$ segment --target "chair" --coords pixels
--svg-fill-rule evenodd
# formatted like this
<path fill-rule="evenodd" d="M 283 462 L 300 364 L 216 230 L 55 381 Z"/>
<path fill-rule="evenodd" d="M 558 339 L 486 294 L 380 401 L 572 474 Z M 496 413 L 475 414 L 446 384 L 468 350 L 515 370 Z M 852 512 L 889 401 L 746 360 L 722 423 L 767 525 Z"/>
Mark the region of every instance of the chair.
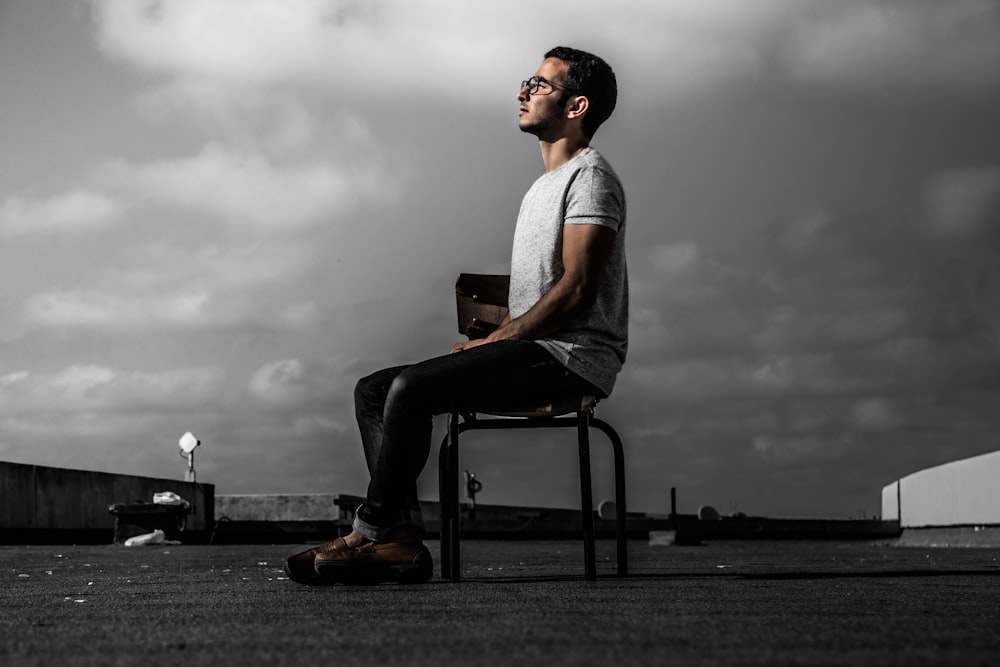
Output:
<path fill-rule="evenodd" d="M 449 421 L 448 432 L 441 444 L 439 455 L 439 487 L 441 511 L 441 577 L 457 583 L 461 578 L 460 557 L 459 458 L 459 436 L 466 431 L 495 429 L 576 428 L 578 441 L 585 576 L 587 580 L 596 580 L 595 527 L 592 493 L 589 428 L 594 427 L 606 434 L 612 446 L 614 458 L 617 553 L 617 576 L 627 576 L 627 547 L 624 455 L 621 439 L 611 425 L 593 416 L 597 400 L 594 396 L 555 396 L 545 405 L 519 405 L 516 397 L 512 397 L 510 408 L 500 412 L 491 410 L 485 419 L 474 413 L 451 413 Z M 507 314 L 509 275 L 462 274 L 457 281 L 456 292 L 459 332 L 473 339 L 485 337 L 494 330 Z"/>

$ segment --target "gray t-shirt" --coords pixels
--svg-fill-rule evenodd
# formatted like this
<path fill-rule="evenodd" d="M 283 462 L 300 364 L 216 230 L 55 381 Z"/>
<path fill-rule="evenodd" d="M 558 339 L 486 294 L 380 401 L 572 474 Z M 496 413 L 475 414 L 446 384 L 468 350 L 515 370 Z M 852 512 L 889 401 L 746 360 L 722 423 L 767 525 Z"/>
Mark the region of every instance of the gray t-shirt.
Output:
<path fill-rule="evenodd" d="M 595 150 L 588 147 L 579 155 L 560 167 L 541 176 L 526 193 L 518 216 L 512 251 L 509 302 L 511 319 L 524 315 L 563 275 L 562 252 L 563 226 L 569 224 L 594 224 L 611 228 L 617 232 L 611 256 L 601 278 L 596 303 L 570 323 L 567 328 L 537 341 L 569 369 L 594 385 L 606 394 L 610 394 L 626 356 L 628 333 L 628 283 L 624 249 L 626 211 L 624 191 L 618 178 L 607 161 Z"/>

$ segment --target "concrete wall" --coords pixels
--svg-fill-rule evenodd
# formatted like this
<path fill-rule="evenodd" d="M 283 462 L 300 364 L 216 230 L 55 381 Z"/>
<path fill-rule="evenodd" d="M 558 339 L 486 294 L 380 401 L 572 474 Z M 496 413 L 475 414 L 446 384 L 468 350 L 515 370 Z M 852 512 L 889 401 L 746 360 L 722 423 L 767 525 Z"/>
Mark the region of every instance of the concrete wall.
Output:
<path fill-rule="evenodd" d="M 913 473 L 882 489 L 882 518 L 888 520 L 898 518 L 902 528 L 974 525 L 1000 525 L 1000 451 L 952 462 Z"/>
<path fill-rule="evenodd" d="M 215 497 L 215 512 L 217 519 L 225 517 L 233 521 L 330 521 L 340 518 L 340 510 L 335 502 L 338 495 L 332 494 L 261 494 L 259 495 L 220 495 Z"/>
<path fill-rule="evenodd" d="M 115 516 L 108 513 L 108 505 L 119 503 L 152 502 L 154 492 L 173 491 L 193 505 L 187 524 L 188 530 L 209 531 L 214 524 L 214 485 L 127 475 L 0 462 L 0 529 L 37 530 L 86 530 L 107 529 L 110 535 L 115 525 Z"/>

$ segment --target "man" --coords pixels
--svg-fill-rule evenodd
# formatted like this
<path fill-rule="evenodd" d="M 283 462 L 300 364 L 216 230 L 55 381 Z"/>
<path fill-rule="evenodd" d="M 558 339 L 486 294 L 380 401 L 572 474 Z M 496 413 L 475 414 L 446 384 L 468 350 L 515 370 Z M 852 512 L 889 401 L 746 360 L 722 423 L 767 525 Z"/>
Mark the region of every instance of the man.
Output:
<path fill-rule="evenodd" d="M 534 76 L 523 82 L 518 93 L 520 130 L 538 137 L 545 171 L 524 197 L 517 220 L 512 251 L 509 315 L 489 337 L 455 344 L 450 354 L 415 364 L 382 370 L 359 381 L 355 393 L 356 411 L 371 480 L 365 502 L 357 510 L 351 534 L 288 558 L 284 567 L 291 579 L 305 583 L 369 583 L 381 581 L 426 582 L 432 575 L 433 563 L 423 543 L 416 481 L 430 453 L 433 416 L 444 413 L 497 408 L 512 396 L 522 403 L 562 394 L 609 395 L 626 356 L 628 291 L 624 251 L 625 201 L 621 184 L 608 163 L 589 144 L 596 130 L 612 113 L 618 96 L 615 75 L 602 59 L 579 50 L 559 46 L 549 51 Z"/>

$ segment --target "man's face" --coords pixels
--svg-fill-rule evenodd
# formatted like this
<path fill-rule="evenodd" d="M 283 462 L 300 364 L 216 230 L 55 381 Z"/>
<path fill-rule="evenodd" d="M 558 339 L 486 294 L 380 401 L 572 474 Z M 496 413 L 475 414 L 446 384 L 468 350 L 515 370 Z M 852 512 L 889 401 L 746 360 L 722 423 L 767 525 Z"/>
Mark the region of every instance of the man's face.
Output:
<path fill-rule="evenodd" d="M 542 79 L 536 92 L 529 92 L 529 86 L 521 87 L 516 98 L 520 101 L 519 114 L 519 126 L 522 131 L 536 135 L 541 139 L 557 137 L 566 121 L 565 107 L 558 103 L 563 95 L 564 78 L 569 66 L 559 59 L 547 58 L 533 75 Z M 548 84 L 553 82 L 558 88 Z"/>

